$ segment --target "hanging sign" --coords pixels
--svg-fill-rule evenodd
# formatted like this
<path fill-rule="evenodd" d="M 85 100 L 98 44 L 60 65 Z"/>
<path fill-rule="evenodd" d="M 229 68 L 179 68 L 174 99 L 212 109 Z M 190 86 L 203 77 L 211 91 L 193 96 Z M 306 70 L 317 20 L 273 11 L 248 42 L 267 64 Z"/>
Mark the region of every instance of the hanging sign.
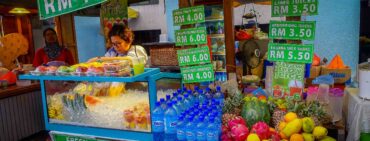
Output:
<path fill-rule="evenodd" d="M 91 137 L 75 136 L 68 135 L 64 134 L 53 134 L 52 137 L 53 137 L 53 141 L 98 141 L 95 138 Z"/>
<path fill-rule="evenodd" d="M 175 26 L 184 25 L 188 24 L 201 23 L 205 22 L 205 19 L 204 6 L 197 6 L 193 7 L 185 8 L 174 10 L 173 13 L 173 21 Z"/>
<path fill-rule="evenodd" d="M 269 38 L 274 39 L 281 39 L 300 40 L 314 40 L 315 38 L 315 26 L 316 22 L 314 21 L 306 21 L 302 22 L 298 21 L 270 21 L 269 32 Z"/>
<path fill-rule="evenodd" d="M 183 79 L 183 83 L 190 83 L 201 82 L 205 82 L 214 81 L 214 75 L 213 66 L 212 64 L 208 64 L 206 65 L 196 66 L 183 68 L 179 69 L 181 70 L 181 74 Z"/>
<path fill-rule="evenodd" d="M 210 54 L 208 46 L 204 46 L 206 47 L 194 48 L 182 50 L 179 50 L 177 51 L 179 66 L 194 65 L 199 64 L 210 63 Z"/>
<path fill-rule="evenodd" d="M 304 72 L 305 64 L 293 63 L 279 62 L 275 62 L 275 66 L 273 79 L 272 83 L 273 95 L 277 97 L 290 96 L 296 96 L 301 97 L 302 89 L 303 91 L 304 79 Z"/>
<path fill-rule="evenodd" d="M 189 45 L 207 44 L 207 34 L 206 29 L 205 27 L 202 27 L 198 28 L 192 28 L 180 30 L 176 30 L 175 33 L 175 39 L 176 46 Z"/>
<path fill-rule="evenodd" d="M 279 61 L 288 62 L 307 63 L 312 63 L 314 48 L 313 44 L 302 45 L 296 44 L 285 44 L 269 43 L 268 48 L 268 60 L 271 61 Z"/>
<path fill-rule="evenodd" d="M 272 0 L 271 13 L 272 17 L 291 16 L 313 15 L 318 15 L 318 0 Z"/>
<path fill-rule="evenodd" d="M 106 0 L 38 0 L 38 6 L 40 19 L 46 19 L 57 16 L 65 14 L 82 9 L 99 4 L 108 1 Z"/>

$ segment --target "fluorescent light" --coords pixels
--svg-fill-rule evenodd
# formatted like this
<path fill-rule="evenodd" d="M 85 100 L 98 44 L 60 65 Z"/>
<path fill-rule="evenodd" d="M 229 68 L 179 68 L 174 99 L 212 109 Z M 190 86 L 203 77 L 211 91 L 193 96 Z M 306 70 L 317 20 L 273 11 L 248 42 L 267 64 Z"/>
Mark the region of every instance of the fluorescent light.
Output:
<path fill-rule="evenodd" d="M 14 8 L 13 9 L 9 11 L 9 13 L 16 14 L 26 14 L 30 13 L 30 11 L 24 8 L 16 8 L 18 7 Z"/>

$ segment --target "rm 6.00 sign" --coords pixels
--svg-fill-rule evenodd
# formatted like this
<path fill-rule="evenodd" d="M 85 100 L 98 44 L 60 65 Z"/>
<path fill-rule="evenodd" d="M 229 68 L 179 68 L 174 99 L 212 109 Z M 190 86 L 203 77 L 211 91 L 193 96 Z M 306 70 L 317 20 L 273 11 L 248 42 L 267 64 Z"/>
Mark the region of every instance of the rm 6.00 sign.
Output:
<path fill-rule="evenodd" d="M 176 30 L 175 32 L 175 36 L 176 40 L 175 39 L 176 46 L 188 45 L 192 45 L 205 44 L 207 43 L 207 36 L 206 29 L 205 27 L 202 27 L 198 28 L 193 28 L 180 30 Z"/>
<path fill-rule="evenodd" d="M 289 44 L 282 44 L 270 43 L 268 46 L 268 60 L 271 61 L 279 61 L 288 62 L 307 63 L 312 63 L 313 55 L 313 45 L 311 44 L 307 45 Z"/>

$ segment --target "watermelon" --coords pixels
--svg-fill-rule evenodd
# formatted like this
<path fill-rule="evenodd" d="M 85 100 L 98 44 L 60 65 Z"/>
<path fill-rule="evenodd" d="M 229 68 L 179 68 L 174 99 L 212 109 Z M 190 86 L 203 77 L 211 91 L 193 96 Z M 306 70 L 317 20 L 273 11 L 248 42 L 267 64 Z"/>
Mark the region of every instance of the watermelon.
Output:
<path fill-rule="evenodd" d="M 257 97 L 254 97 L 250 98 L 245 98 L 245 102 L 242 108 L 242 110 L 241 115 L 247 124 L 250 129 L 255 123 L 256 123 L 261 121 L 266 123 L 270 123 L 270 115 L 269 108 L 266 102 L 264 101 L 258 100 L 258 98 Z"/>

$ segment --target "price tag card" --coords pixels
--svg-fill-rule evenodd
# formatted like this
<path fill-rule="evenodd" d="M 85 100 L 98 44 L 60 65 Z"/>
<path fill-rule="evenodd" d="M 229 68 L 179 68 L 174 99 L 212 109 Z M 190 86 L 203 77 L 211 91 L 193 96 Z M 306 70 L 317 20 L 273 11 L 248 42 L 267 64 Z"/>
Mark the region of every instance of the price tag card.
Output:
<path fill-rule="evenodd" d="M 268 60 L 271 61 L 279 61 L 288 62 L 307 63 L 312 63 L 313 57 L 314 48 L 313 44 L 304 45 L 294 44 L 285 44 L 269 43 L 268 48 Z"/>
<path fill-rule="evenodd" d="M 179 66 L 193 65 L 197 64 L 210 63 L 210 54 L 209 49 L 206 45 L 205 47 L 195 48 L 182 50 L 178 50 L 177 52 L 179 64 Z"/>
<path fill-rule="evenodd" d="M 185 8 L 174 10 L 173 13 L 173 21 L 175 26 L 184 25 L 188 24 L 201 23 L 205 22 L 205 19 L 204 6 L 197 6 L 193 7 Z"/>
<path fill-rule="evenodd" d="M 318 0 L 272 0 L 271 13 L 272 17 L 291 16 L 313 15 L 318 15 Z"/>
<path fill-rule="evenodd" d="M 275 62 L 275 68 L 274 79 L 285 79 L 296 80 L 303 81 L 304 77 L 304 72 L 305 64 L 295 63 L 279 62 Z"/>
<path fill-rule="evenodd" d="M 314 40 L 315 38 L 315 28 L 316 22 L 314 21 L 270 21 L 269 32 L 269 38 L 274 39 L 282 39 L 301 40 Z"/>
<path fill-rule="evenodd" d="M 53 140 L 56 141 L 98 141 L 95 138 L 91 137 L 76 136 L 61 134 L 53 134 L 52 137 L 53 135 Z"/>
<path fill-rule="evenodd" d="M 214 81 L 214 75 L 213 66 L 212 64 L 209 64 L 205 65 L 197 66 L 181 68 L 181 74 L 183 78 L 183 83 L 194 83 L 199 82 Z"/>
<path fill-rule="evenodd" d="M 275 62 L 275 66 L 273 79 L 272 84 L 272 92 L 275 97 L 293 96 L 297 94 L 299 95 L 302 93 L 304 86 L 304 72 L 305 64 L 293 63 L 279 62 Z"/>
<path fill-rule="evenodd" d="M 175 36 L 176 40 L 175 42 L 176 46 L 189 45 L 207 44 L 207 34 L 206 29 L 205 27 L 202 27 L 198 28 L 192 28 L 180 30 L 176 30 L 175 32 Z"/>

